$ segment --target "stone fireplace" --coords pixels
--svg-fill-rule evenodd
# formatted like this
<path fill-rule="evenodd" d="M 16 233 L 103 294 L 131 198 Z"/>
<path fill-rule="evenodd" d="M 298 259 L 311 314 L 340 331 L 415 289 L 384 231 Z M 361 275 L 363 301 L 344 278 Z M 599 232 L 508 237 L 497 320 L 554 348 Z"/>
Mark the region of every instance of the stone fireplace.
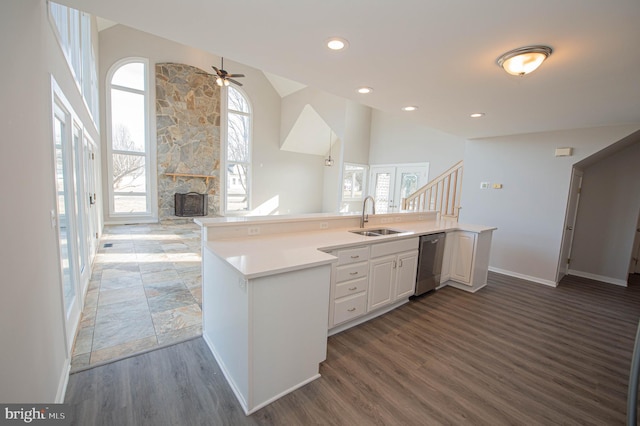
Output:
<path fill-rule="evenodd" d="M 204 211 L 207 216 L 216 216 L 219 212 L 220 198 L 220 90 L 213 78 L 203 74 L 202 70 L 188 65 L 172 63 L 158 63 L 156 67 L 156 102 L 158 187 L 159 219 L 163 221 L 179 219 L 183 216 L 176 216 L 176 194 L 198 193 L 206 195 L 207 205 Z"/>

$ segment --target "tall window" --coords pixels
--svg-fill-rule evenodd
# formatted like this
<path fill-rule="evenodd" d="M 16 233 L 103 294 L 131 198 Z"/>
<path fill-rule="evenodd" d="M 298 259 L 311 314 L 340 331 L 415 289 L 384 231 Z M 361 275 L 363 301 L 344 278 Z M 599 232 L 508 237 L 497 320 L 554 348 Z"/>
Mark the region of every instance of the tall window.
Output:
<path fill-rule="evenodd" d="M 251 114 L 248 99 L 237 89 L 228 85 L 227 90 L 227 132 L 225 165 L 226 175 L 225 211 L 230 213 L 235 212 L 247 212 L 250 207 L 250 181 L 251 159 Z"/>
<path fill-rule="evenodd" d="M 93 46 L 92 23 L 92 16 L 69 7 L 49 1 L 49 16 L 54 28 L 54 32 L 79 88 L 85 100 L 94 123 L 98 124 L 99 111 L 97 69 L 95 50 Z"/>
<path fill-rule="evenodd" d="M 136 59 L 116 64 L 109 75 L 107 94 L 109 98 L 109 137 L 110 141 L 108 154 L 110 190 L 110 213 L 112 217 L 151 215 L 149 190 L 150 184 L 149 149 L 147 125 L 147 93 L 146 62 Z"/>

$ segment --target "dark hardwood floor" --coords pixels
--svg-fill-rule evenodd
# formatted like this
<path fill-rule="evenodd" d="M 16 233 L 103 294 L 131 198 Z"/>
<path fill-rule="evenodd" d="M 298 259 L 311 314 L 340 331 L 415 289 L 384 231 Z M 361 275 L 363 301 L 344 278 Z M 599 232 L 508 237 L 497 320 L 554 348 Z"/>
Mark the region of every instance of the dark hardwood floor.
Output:
<path fill-rule="evenodd" d="M 640 317 L 640 279 L 634 277 L 628 288 L 567 276 L 556 289 L 496 274 L 490 273 L 489 286 L 473 295 L 449 287 L 413 301 L 385 315 L 329 338 L 327 361 L 321 365 L 321 378 L 246 418 L 204 342 L 200 338 L 71 375 L 65 402 L 71 405 L 73 424 L 86 425 L 417 425 L 463 424 L 480 425 L 621 425 L 625 424 L 628 377 L 635 333 Z"/>

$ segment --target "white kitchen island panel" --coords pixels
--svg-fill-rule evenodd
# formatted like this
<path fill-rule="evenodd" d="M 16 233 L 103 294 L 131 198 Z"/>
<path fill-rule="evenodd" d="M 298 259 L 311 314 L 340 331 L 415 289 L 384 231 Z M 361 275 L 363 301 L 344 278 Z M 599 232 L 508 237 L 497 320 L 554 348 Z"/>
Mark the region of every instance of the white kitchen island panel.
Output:
<path fill-rule="evenodd" d="M 203 250 L 203 335 L 238 399 L 246 413 L 250 414 L 288 393 L 319 377 L 319 364 L 326 359 L 327 331 L 331 265 L 325 264 L 278 274 L 250 279 L 246 279 L 237 269 L 208 250 Z"/>

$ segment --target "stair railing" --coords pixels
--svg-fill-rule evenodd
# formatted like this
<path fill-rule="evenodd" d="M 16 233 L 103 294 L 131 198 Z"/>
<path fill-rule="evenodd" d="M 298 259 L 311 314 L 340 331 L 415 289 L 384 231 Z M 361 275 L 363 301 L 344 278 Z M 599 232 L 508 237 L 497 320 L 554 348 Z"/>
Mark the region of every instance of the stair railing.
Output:
<path fill-rule="evenodd" d="M 403 210 L 412 211 L 438 211 L 442 217 L 458 218 L 460 207 L 463 167 L 463 161 L 460 161 L 443 173 L 422 187 L 412 194 L 402 200 L 402 206 Z"/>

